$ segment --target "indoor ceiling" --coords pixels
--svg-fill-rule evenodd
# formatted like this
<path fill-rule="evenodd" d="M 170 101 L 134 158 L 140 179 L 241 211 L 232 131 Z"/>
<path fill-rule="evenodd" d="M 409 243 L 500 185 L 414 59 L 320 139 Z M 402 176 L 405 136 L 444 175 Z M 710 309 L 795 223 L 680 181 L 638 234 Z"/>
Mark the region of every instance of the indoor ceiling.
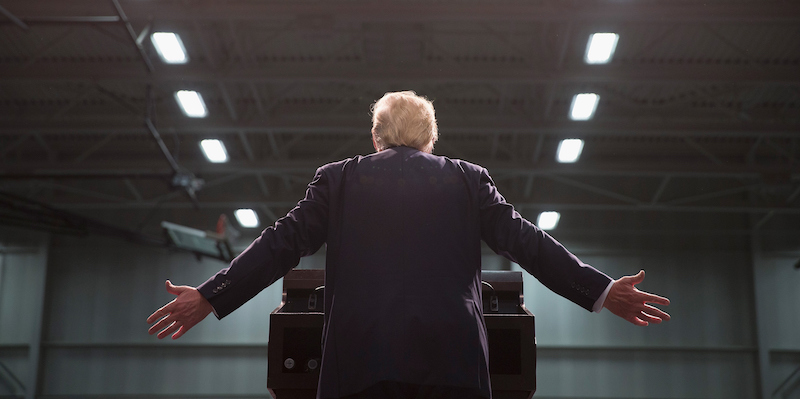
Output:
<path fill-rule="evenodd" d="M 0 191 L 14 196 L 0 202 L 0 222 L 81 231 L 81 224 L 64 215 L 78 215 L 147 234 L 157 233 L 162 219 L 212 231 L 219 215 L 244 207 L 253 208 L 267 224 L 284 214 L 301 198 L 316 166 L 371 151 L 369 106 L 386 91 L 413 90 L 434 100 L 440 131 L 436 154 L 465 159 L 487 167 L 506 198 L 531 219 L 542 210 L 560 210 L 563 218 L 554 235 L 617 234 L 631 238 L 667 234 L 715 239 L 732 234 L 745 242 L 752 231 L 800 237 L 800 3 L 792 1 L 573 0 L 284 1 L 0 0 Z M 183 65 L 165 65 L 155 52 L 149 34 L 159 31 L 178 33 L 190 59 Z M 589 66 L 583 59 L 590 33 L 616 32 L 620 39 L 610 64 Z M 180 89 L 201 92 L 209 112 L 206 118 L 187 118 L 178 107 L 173 94 Z M 596 92 L 601 98 L 594 117 L 587 121 L 570 121 L 569 108 L 574 94 Z M 564 138 L 583 138 L 584 152 L 574 165 L 555 162 L 556 145 Z M 197 143 L 204 138 L 222 139 L 231 161 L 215 165 L 205 160 Z"/>

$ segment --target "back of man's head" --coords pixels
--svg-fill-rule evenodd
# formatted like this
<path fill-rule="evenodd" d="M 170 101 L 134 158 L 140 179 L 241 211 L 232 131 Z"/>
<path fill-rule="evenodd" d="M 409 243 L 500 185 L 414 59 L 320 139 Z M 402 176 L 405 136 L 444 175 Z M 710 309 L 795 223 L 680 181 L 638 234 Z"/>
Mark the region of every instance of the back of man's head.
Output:
<path fill-rule="evenodd" d="M 414 91 L 388 92 L 372 106 L 373 120 L 372 134 L 377 151 L 396 146 L 406 146 L 431 153 L 434 145 L 438 138 L 438 131 L 433 104 L 427 98 L 417 95 Z"/>

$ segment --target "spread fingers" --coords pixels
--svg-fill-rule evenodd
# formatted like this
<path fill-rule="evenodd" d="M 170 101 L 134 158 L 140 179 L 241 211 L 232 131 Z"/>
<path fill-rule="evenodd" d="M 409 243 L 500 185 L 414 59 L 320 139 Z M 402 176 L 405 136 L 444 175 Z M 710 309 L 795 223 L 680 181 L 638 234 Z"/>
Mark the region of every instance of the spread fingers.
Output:
<path fill-rule="evenodd" d="M 148 333 L 151 335 L 160 330 L 168 326 L 172 323 L 174 322 L 174 318 L 173 318 L 169 315 L 164 317 L 155 324 L 148 329 Z"/>
<path fill-rule="evenodd" d="M 177 322 L 173 322 L 173 323 L 169 325 L 169 327 L 158 333 L 157 338 L 161 339 L 174 332 L 180 328 L 181 324 Z"/>

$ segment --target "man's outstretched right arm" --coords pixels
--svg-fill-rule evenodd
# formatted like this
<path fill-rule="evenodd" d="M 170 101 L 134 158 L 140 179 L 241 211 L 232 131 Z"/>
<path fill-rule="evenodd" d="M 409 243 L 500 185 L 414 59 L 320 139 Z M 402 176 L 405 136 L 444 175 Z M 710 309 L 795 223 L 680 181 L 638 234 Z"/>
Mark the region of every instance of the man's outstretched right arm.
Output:
<path fill-rule="evenodd" d="M 645 274 L 643 269 L 639 273 L 633 276 L 624 276 L 614 282 L 603 305 L 606 308 L 614 314 L 638 326 L 646 326 L 650 323 L 659 323 L 670 320 L 670 315 L 647 303 L 652 303 L 666 306 L 670 304 L 670 299 L 638 290 L 635 286 L 643 281 Z"/>
<path fill-rule="evenodd" d="M 500 195 L 487 172 L 484 168 L 481 172 L 479 194 L 481 218 L 481 235 L 485 242 L 496 252 L 517 263 L 553 291 L 590 311 L 598 312 L 605 307 L 614 314 L 638 326 L 646 326 L 650 323 L 659 323 L 671 319 L 667 313 L 649 304 L 669 305 L 669 299 L 635 289 L 635 284 L 641 283 L 644 278 L 644 270 L 633 276 L 627 276 L 614 280 L 593 267 L 582 262 L 553 238 L 525 219 Z"/>

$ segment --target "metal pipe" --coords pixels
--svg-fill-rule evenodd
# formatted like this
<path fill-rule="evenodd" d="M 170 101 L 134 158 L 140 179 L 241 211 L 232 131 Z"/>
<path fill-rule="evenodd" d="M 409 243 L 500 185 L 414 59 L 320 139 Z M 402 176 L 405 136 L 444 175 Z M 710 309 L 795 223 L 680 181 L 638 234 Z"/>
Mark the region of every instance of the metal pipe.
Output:
<path fill-rule="evenodd" d="M 13 14 L 0 5 L 0 12 L 8 18 L 15 24 L 21 28 L 25 30 L 29 29 L 28 25 Z"/>
<path fill-rule="evenodd" d="M 584 137 L 612 136 L 619 137 L 683 137 L 690 136 L 694 137 L 755 138 L 759 136 L 787 139 L 797 137 L 797 129 L 787 124 L 775 127 L 767 124 L 751 126 L 746 130 L 740 125 L 719 124 L 705 128 L 695 126 L 688 124 L 669 126 L 659 126 L 655 124 L 645 124 L 638 126 L 618 124 L 593 125 L 577 131 L 574 125 L 560 124 L 545 124 L 534 126 L 504 127 L 476 125 L 470 126 L 460 126 L 454 125 L 447 128 L 448 137 L 454 137 L 458 135 L 485 135 L 487 131 L 502 134 L 520 134 L 527 135 L 544 134 L 560 137 L 579 134 Z M 362 136 L 369 133 L 369 127 L 358 126 L 322 120 L 315 126 L 296 126 L 288 125 L 258 126 L 253 124 L 208 122 L 197 124 L 189 122 L 162 119 L 162 125 L 170 125 L 170 132 L 181 135 L 229 134 L 239 131 L 257 134 L 312 134 L 316 135 L 331 134 L 354 134 Z M 142 130 L 136 126 L 122 127 L 99 127 L 95 126 L 75 127 L 59 127 L 51 125 L 34 125 L 41 121 L 23 120 L 29 126 L 23 127 L 14 127 L 0 126 L 0 135 L 26 134 L 32 130 L 45 134 L 79 135 L 112 133 L 127 134 L 139 134 Z M 4 80 L 0 76 L 0 84 Z"/>
<path fill-rule="evenodd" d="M 120 18 L 117 16 L 57 16 L 37 17 L 26 17 L 22 18 L 21 22 L 29 24 L 46 24 L 51 23 L 55 24 L 68 23 L 116 23 L 120 22 Z"/>
<path fill-rule="evenodd" d="M 180 168 L 176 161 L 172 155 L 149 117 L 145 117 L 145 124 L 148 129 L 149 130 L 159 146 L 162 152 L 166 158 L 174 172 L 179 172 Z"/>
<path fill-rule="evenodd" d="M 138 51 L 147 68 L 148 72 L 151 73 L 154 71 L 153 65 L 149 58 L 145 52 L 143 47 L 138 41 L 138 36 L 130 23 L 127 18 L 127 17 L 118 0 L 111 0 L 118 14 L 120 19 L 124 24 L 134 45 Z"/>
<path fill-rule="evenodd" d="M 549 203 L 518 201 L 511 201 L 517 207 L 542 209 L 551 208 L 565 211 L 570 210 L 599 211 L 644 212 L 706 213 L 724 213 L 761 214 L 773 211 L 779 215 L 800 215 L 800 208 L 753 207 L 737 206 L 668 206 L 660 205 L 656 206 L 642 205 L 580 204 Z M 151 201 L 143 202 L 107 203 L 70 203 L 58 204 L 60 209 L 79 210 L 83 209 L 104 210 L 127 209 L 149 209 L 156 205 L 163 209 L 182 209 L 194 207 L 194 204 L 186 202 L 172 202 L 159 204 Z M 271 207 L 294 207 L 298 200 L 285 198 L 285 200 L 276 199 L 271 201 L 257 200 L 223 201 L 205 201 L 198 207 L 204 209 L 212 209 L 242 207 L 259 207 L 263 205 Z"/>

